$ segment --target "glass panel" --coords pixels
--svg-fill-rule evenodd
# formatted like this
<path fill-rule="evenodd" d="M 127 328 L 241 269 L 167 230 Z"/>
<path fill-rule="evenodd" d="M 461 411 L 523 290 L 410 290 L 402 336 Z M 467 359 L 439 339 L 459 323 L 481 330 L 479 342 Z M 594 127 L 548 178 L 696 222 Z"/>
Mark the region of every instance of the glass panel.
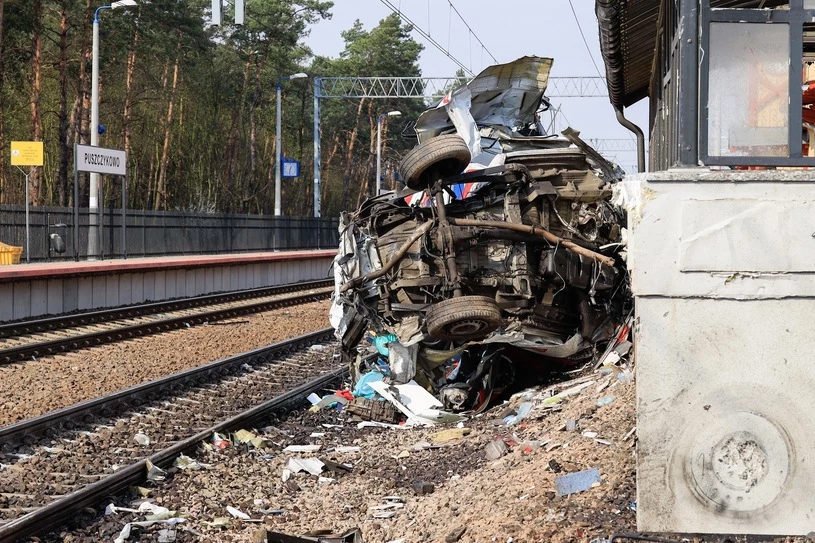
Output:
<path fill-rule="evenodd" d="M 787 24 L 710 23 L 708 121 L 708 156 L 728 156 L 789 157 L 789 28 Z"/>

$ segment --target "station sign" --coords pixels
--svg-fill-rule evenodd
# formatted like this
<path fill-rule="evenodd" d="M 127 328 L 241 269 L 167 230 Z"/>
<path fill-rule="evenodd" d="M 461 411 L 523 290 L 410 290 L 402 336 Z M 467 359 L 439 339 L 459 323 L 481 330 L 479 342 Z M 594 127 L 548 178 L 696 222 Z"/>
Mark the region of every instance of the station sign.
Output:
<path fill-rule="evenodd" d="M 39 141 L 13 141 L 11 144 L 11 166 L 42 166 L 44 158 L 43 142 Z"/>
<path fill-rule="evenodd" d="M 126 153 L 121 150 L 111 149 L 94 146 L 77 144 L 76 147 L 76 170 L 78 171 L 125 176 L 126 174 Z"/>
<path fill-rule="evenodd" d="M 281 176 L 284 178 L 294 178 L 299 177 L 300 173 L 300 164 L 298 160 L 287 158 L 283 158 L 282 161 Z"/>

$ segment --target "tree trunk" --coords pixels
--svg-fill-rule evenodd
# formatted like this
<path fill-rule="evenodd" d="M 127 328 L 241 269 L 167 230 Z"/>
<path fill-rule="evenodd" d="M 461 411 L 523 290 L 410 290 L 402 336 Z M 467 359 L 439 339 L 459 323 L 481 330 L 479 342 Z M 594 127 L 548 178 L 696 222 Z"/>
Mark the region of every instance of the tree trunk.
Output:
<path fill-rule="evenodd" d="M 126 68 L 125 93 L 125 101 L 123 115 L 123 126 L 124 150 L 128 159 L 130 156 L 130 152 L 132 144 L 132 136 L 130 126 L 132 115 L 132 105 L 133 100 L 132 91 L 136 57 L 136 49 L 139 39 L 138 23 L 134 25 L 133 38 L 128 53 Z M 132 185 L 131 196 L 130 200 L 133 201 L 133 196 L 135 196 L 139 180 L 137 175 L 129 176 Z"/>
<path fill-rule="evenodd" d="M 68 34 L 69 29 L 68 14 L 69 4 L 68 0 L 63 0 L 60 13 L 59 30 L 59 103 L 58 117 L 59 127 L 59 152 L 58 175 L 58 184 L 57 189 L 59 206 L 67 206 L 69 189 L 69 161 L 71 153 L 69 130 L 68 97 L 68 51 L 69 47 Z"/>
<path fill-rule="evenodd" d="M 0 157 L 3 157 L 4 164 L 0 164 L 0 204 L 6 203 L 6 179 L 5 148 L 6 150 L 4 115 L 0 115 Z M 5 0 L 0 0 L 0 89 L 3 89 L 4 77 L 4 67 L 2 62 L 4 46 L 4 6 Z M 0 93 L 0 111 L 5 111 L 5 106 L 2 93 Z"/>
<path fill-rule="evenodd" d="M 172 87 L 165 122 L 164 140 L 155 202 L 155 210 L 163 209 L 166 210 L 168 202 L 166 177 L 172 129 L 174 109 L 178 80 L 179 65 L 181 56 L 181 36 L 179 32 L 178 37 L 177 54 L 173 70 Z"/>
<path fill-rule="evenodd" d="M 42 141 L 42 124 L 40 106 L 41 76 L 42 31 L 42 0 L 33 0 L 34 17 L 32 39 L 31 76 L 30 102 L 31 120 L 31 133 L 32 141 Z M 32 168 L 29 183 L 30 190 L 29 201 L 35 204 L 40 203 L 41 175 L 41 169 Z"/>
<path fill-rule="evenodd" d="M 343 176 L 342 210 L 347 210 L 348 208 L 351 170 L 354 163 L 353 158 L 353 153 L 358 133 L 359 120 L 365 101 L 364 97 L 360 101 L 357 112 L 353 129 L 350 138 L 349 144 L 346 155 L 346 165 Z"/>
<path fill-rule="evenodd" d="M 80 70 L 76 97 L 71 111 L 70 124 L 72 128 L 69 133 L 70 137 L 68 144 L 69 148 L 73 147 L 74 142 L 85 144 L 89 142 L 90 106 L 90 77 L 87 68 L 92 53 L 90 36 L 92 23 L 93 9 L 91 5 L 91 0 L 86 0 L 79 66 Z M 80 172 L 79 179 L 80 201 L 84 201 L 87 194 L 88 178 L 87 174 Z"/>

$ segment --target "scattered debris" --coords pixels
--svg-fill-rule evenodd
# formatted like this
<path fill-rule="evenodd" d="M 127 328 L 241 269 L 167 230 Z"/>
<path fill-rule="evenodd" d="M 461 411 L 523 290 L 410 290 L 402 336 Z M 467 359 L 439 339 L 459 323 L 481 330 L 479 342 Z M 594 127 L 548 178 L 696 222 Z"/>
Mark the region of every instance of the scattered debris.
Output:
<path fill-rule="evenodd" d="M 182 470 L 189 470 L 194 471 L 204 469 L 210 469 L 211 465 L 199 462 L 187 456 L 182 453 L 174 462 L 174 466 Z"/>
<path fill-rule="evenodd" d="M 558 496 L 562 496 L 585 491 L 601 483 L 600 473 L 598 469 L 594 468 L 586 470 L 562 475 L 555 478 L 555 484 Z"/>
<path fill-rule="evenodd" d="M 508 448 L 506 444 L 503 440 L 499 438 L 492 441 L 485 447 L 485 451 L 486 457 L 490 460 L 496 460 L 502 457 L 507 454 Z"/>
<path fill-rule="evenodd" d="M 302 459 L 290 458 L 287 465 L 287 469 L 292 473 L 296 473 L 303 471 L 310 473 L 312 475 L 319 476 L 322 472 L 324 464 L 321 460 L 314 458 Z"/>
<path fill-rule="evenodd" d="M 250 520 L 251 517 L 247 514 L 234 507 L 230 506 L 226 506 L 227 511 L 232 517 L 243 520 Z"/>
<path fill-rule="evenodd" d="M 134 440 L 140 445 L 145 447 L 150 445 L 150 440 L 148 436 L 140 432 L 134 435 Z"/>
<path fill-rule="evenodd" d="M 435 486 L 433 483 L 424 481 L 413 481 L 412 487 L 416 495 L 423 495 L 432 494 L 435 490 Z"/>
<path fill-rule="evenodd" d="M 431 434 L 428 436 L 433 444 L 439 444 L 458 439 L 464 438 L 473 431 L 469 428 L 452 428 Z"/>
<path fill-rule="evenodd" d="M 166 472 L 151 462 L 150 459 L 146 459 L 147 480 L 153 482 L 159 482 L 165 480 L 166 476 Z"/>
<path fill-rule="evenodd" d="M 600 398 L 597 402 L 596 406 L 601 407 L 607 405 L 615 401 L 615 397 L 613 396 L 607 396 Z"/>
<path fill-rule="evenodd" d="M 298 537 L 276 532 L 268 532 L 267 537 L 268 543 L 360 543 L 364 543 L 361 531 L 357 528 L 341 534 L 334 534 L 329 531 L 320 531 L 316 533 L 308 534 Z"/>
<path fill-rule="evenodd" d="M 460 540 L 466 531 L 466 526 L 461 526 L 452 530 L 445 538 L 445 543 L 454 543 Z"/>
<path fill-rule="evenodd" d="M 321 445 L 317 444 L 311 444 L 307 445 L 290 445 L 284 448 L 282 452 L 287 452 L 308 453 L 315 452 L 321 449 Z"/>

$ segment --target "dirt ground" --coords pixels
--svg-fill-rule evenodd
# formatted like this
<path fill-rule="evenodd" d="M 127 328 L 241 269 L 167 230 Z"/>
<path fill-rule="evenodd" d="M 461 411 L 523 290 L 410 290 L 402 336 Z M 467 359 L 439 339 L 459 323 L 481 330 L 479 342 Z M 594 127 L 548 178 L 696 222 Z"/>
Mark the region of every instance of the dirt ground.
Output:
<path fill-rule="evenodd" d="M 610 375 L 589 374 L 589 387 L 552 408 L 542 405 L 543 389 L 534 389 L 533 412 L 516 426 L 508 427 L 501 419 L 509 408 L 517 408 L 523 399 L 520 395 L 463 424 L 471 433 L 427 449 L 418 444 L 432 442 L 432 434 L 455 426 L 411 429 L 363 428 L 332 410 L 291 414 L 288 419 L 262 430 L 274 443 L 265 448 L 229 447 L 220 451 L 201 451 L 196 459 L 211 466 L 199 471 L 177 472 L 167 483 L 151 491 L 149 500 L 175 511 L 187 521 L 176 526 L 176 541 L 256 541 L 264 529 L 298 536 L 316 530 L 342 531 L 359 526 L 366 542 L 411 541 L 541 541 L 558 542 L 581 541 L 635 529 L 634 384 Z M 142 520 L 143 514 L 114 513 L 79 531 L 61 534 L 59 541 L 114 539 L 127 521 Z M 335 481 L 321 483 L 317 476 L 299 472 L 284 483 L 281 476 L 290 458 L 322 458 L 353 466 L 348 473 L 323 472 L 322 476 Z M 598 468 L 602 482 L 587 490 L 562 497 L 556 494 L 555 477 L 592 468 Z M 404 507 L 392 510 L 391 518 L 373 518 L 388 495 L 403 498 Z M 509 444 L 508 454 L 496 460 L 487 459 L 484 447 L 497 438 Z M 158 541 L 160 525 L 133 532 L 130 541 Z M 290 445 L 319 444 L 323 447 L 315 453 L 287 453 L 281 448 Z M 412 487 L 417 481 L 434 485 L 434 492 L 418 496 Z M 231 518 L 227 505 L 250 515 L 250 521 Z M 359 452 L 333 452 L 337 446 L 359 446 Z M 310 437 L 312 432 L 324 433 L 324 437 Z M 598 401 L 614 398 L 598 408 Z M 559 392 L 573 382 L 553 389 Z M 322 424 L 342 424 L 328 429 Z"/>
<path fill-rule="evenodd" d="M 0 367 L 0 426 L 36 416 L 50 411 L 226 357 L 327 327 L 328 300 L 270 311 L 100 346 L 80 351 Z"/>

